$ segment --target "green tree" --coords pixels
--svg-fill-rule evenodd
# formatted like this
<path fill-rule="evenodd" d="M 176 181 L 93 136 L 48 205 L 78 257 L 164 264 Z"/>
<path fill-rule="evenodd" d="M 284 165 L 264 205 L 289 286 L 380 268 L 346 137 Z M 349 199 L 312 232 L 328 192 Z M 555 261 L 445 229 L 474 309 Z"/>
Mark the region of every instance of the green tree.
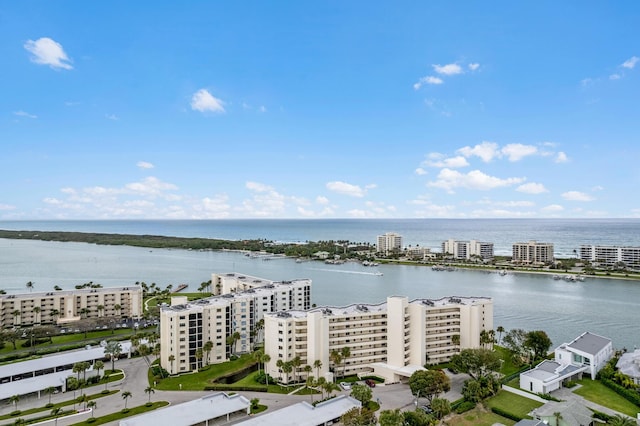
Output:
<path fill-rule="evenodd" d="M 346 366 L 346 362 L 349 357 L 350 359 L 351 353 L 350 347 L 346 346 L 340 349 L 340 353 L 342 360 L 343 369 L 342 373 L 342 377 L 345 377 Z"/>
<path fill-rule="evenodd" d="M 91 413 L 91 418 L 93 419 L 95 418 L 95 414 L 97 407 L 97 403 L 95 400 L 91 400 L 86 403 L 87 408 L 91 409 L 92 415 Z"/>
<path fill-rule="evenodd" d="M 62 408 L 60 407 L 54 407 L 51 411 L 51 415 L 54 416 L 55 420 L 55 424 L 53 425 L 57 426 L 57 422 L 59 417 L 62 412 Z"/>
<path fill-rule="evenodd" d="M 372 396 L 372 391 L 370 387 L 366 385 L 360 384 L 354 384 L 351 389 L 351 396 L 361 402 L 363 407 L 367 405 L 370 400 L 371 402 Z"/>
<path fill-rule="evenodd" d="M 430 407 L 431 407 L 436 418 L 441 419 L 445 416 L 451 412 L 451 408 L 450 403 L 447 399 L 443 398 L 434 398 L 431 402 Z"/>
<path fill-rule="evenodd" d="M 353 408 L 341 416 L 341 421 L 344 426 L 367 426 L 376 424 L 376 418 L 374 412 L 366 408 Z"/>
<path fill-rule="evenodd" d="M 607 421 L 607 425 L 614 426 L 636 426 L 637 424 L 635 420 L 629 417 L 623 416 L 619 414 L 618 414 L 614 416 L 613 416 Z"/>
<path fill-rule="evenodd" d="M 413 395 L 416 397 L 416 401 L 421 397 L 426 397 L 431 402 L 433 398 L 441 393 L 446 392 L 450 390 L 450 380 L 442 370 L 420 370 L 414 372 L 409 379 L 409 386 Z"/>
<path fill-rule="evenodd" d="M 16 394 L 17 395 L 12 395 L 9 399 L 9 403 L 12 404 L 14 404 L 14 411 L 18 411 L 18 403 L 20 400 L 20 395 Z"/>
<path fill-rule="evenodd" d="M 461 392 L 464 399 L 471 402 L 476 403 L 482 400 L 482 393 L 483 395 L 482 387 L 479 381 L 474 379 L 469 379 L 464 382 L 463 387 Z"/>
<path fill-rule="evenodd" d="M 504 327 L 503 326 L 499 326 L 496 329 L 497 334 L 498 332 L 498 344 L 502 344 L 502 335 L 505 331 Z"/>
<path fill-rule="evenodd" d="M 50 405 L 51 403 L 51 398 L 53 394 L 56 390 L 56 387 L 50 386 L 43 390 L 48 396 L 48 404 L 46 405 Z"/>
<path fill-rule="evenodd" d="M 313 363 L 313 368 L 315 368 L 317 372 L 316 374 L 316 378 L 319 378 L 320 373 L 320 369 L 321 369 L 323 364 L 322 364 L 321 360 L 315 360 Z"/>
<path fill-rule="evenodd" d="M 122 345 L 117 341 L 111 341 L 106 344 L 104 349 L 104 353 L 110 357 L 112 366 L 112 373 L 115 369 L 115 360 L 122 352 Z"/>
<path fill-rule="evenodd" d="M 548 351 L 552 344 L 551 340 L 545 332 L 541 330 L 537 330 L 526 333 L 524 344 L 525 348 L 533 352 L 533 356 L 534 360 L 540 359 L 546 357 Z"/>
<path fill-rule="evenodd" d="M 203 350 L 202 348 L 198 348 L 195 352 L 196 364 L 196 368 L 200 368 L 202 365 L 203 354 Z"/>
<path fill-rule="evenodd" d="M 88 405 L 86 405 L 89 400 L 88 396 L 86 394 L 82 394 L 76 398 L 76 402 L 79 404 L 83 404 L 84 402 L 85 406 L 84 408 L 86 411 L 87 406 Z"/>
<path fill-rule="evenodd" d="M 122 393 L 122 397 L 124 400 L 124 409 L 126 412 L 127 408 L 127 402 L 128 398 L 132 397 L 132 393 L 129 391 L 125 391 Z"/>
<path fill-rule="evenodd" d="M 34 322 L 36 323 L 36 324 L 40 322 L 39 320 L 39 316 L 41 312 L 41 308 L 39 306 L 35 306 L 33 309 L 34 314 L 35 318 Z"/>
<path fill-rule="evenodd" d="M 393 410 L 384 410 L 380 412 L 378 421 L 379 421 L 380 426 L 404 426 L 404 417 L 402 413 L 401 413 L 399 409 Z"/>
<path fill-rule="evenodd" d="M 419 409 L 413 411 L 407 411 L 403 413 L 405 424 L 405 426 L 432 426 L 437 424 L 437 420 L 432 416 L 428 415 L 423 411 Z"/>
<path fill-rule="evenodd" d="M 334 380 L 337 375 L 337 368 L 342 362 L 342 356 L 339 350 L 333 350 L 330 352 L 329 359 L 333 364 Z"/>
<path fill-rule="evenodd" d="M 170 366 L 171 374 L 174 374 L 173 364 L 175 360 L 175 356 L 173 354 L 168 357 L 168 362 L 169 360 Z"/>
<path fill-rule="evenodd" d="M 209 363 L 210 354 L 213 348 L 213 342 L 209 340 L 203 346 L 203 351 L 205 352 L 206 356 L 206 365 L 210 364 Z"/>
<path fill-rule="evenodd" d="M 483 377 L 499 370 L 500 368 L 500 358 L 498 354 L 491 350 L 480 348 L 476 349 L 463 349 L 460 353 L 453 356 L 451 360 L 451 364 L 457 371 L 469 374 L 473 379 L 477 379 Z"/>
<path fill-rule="evenodd" d="M 301 359 L 299 356 L 295 356 L 290 362 L 293 372 L 294 376 L 294 380 L 296 383 L 299 382 L 298 375 L 299 368 L 302 364 Z"/>
<path fill-rule="evenodd" d="M 29 289 L 29 290 L 31 293 L 34 287 L 35 283 L 31 281 L 30 281 L 26 283 L 26 288 Z"/>
<path fill-rule="evenodd" d="M 144 390 L 145 393 L 148 394 L 148 404 L 150 404 L 150 399 L 152 394 L 156 392 L 152 386 L 147 386 Z"/>
<path fill-rule="evenodd" d="M 104 369 L 104 362 L 101 360 L 96 360 L 93 365 L 94 370 L 97 372 L 98 377 L 100 377 L 100 370 Z"/>

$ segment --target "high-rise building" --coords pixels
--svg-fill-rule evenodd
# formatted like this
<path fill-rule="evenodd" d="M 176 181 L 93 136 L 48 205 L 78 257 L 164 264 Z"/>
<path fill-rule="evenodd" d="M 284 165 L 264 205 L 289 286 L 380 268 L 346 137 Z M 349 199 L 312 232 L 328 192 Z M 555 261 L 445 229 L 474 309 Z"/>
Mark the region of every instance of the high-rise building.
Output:
<path fill-rule="evenodd" d="M 402 236 L 396 233 L 389 232 L 384 234 L 377 237 L 377 252 L 387 254 L 392 251 L 397 250 L 398 251 L 402 249 Z"/>
<path fill-rule="evenodd" d="M 442 253 L 450 255 L 456 259 L 467 260 L 472 260 L 476 258 L 486 261 L 493 259 L 494 253 L 493 243 L 485 242 L 480 242 L 476 240 L 464 241 L 459 241 L 450 239 L 442 243 Z"/>
<path fill-rule="evenodd" d="M 273 281 L 235 273 L 212 275 L 212 288 L 218 295 L 196 301 L 160 307 L 161 365 L 172 374 L 192 371 L 207 363 L 219 363 L 229 360 L 231 354 L 253 351 L 255 344 L 263 340 L 260 325 L 266 313 L 295 309 L 303 310 L 310 308 L 310 296 L 311 280 L 303 279 L 288 281 Z M 205 347 L 210 340 L 212 349 L 206 352 Z"/>
<path fill-rule="evenodd" d="M 379 304 L 357 304 L 344 307 L 322 307 L 306 311 L 296 310 L 265 314 L 265 353 L 270 355 L 271 360 L 265 368 L 270 375 L 286 383 L 299 378 L 299 372 L 284 373 L 277 365 L 278 360 L 288 362 L 299 356 L 302 365 L 313 365 L 318 360 L 321 368 L 314 374 L 327 375 L 331 370 L 343 375 L 372 372 L 394 383 L 427 363 L 435 364 L 447 361 L 462 349 L 480 347 L 480 331 L 493 329 L 493 304 L 490 298 L 449 297 L 440 299 L 419 299 L 410 301 L 405 297 L 394 296 Z M 347 346 L 350 354 L 342 364 L 334 365 L 330 355 L 332 351 L 341 351 Z"/>
<path fill-rule="evenodd" d="M 580 256 L 581 260 L 596 263 L 602 266 L 614 266 L 617 264 L 622 264 L 627 267 L 638 268 L 640 267 L 640 247 L 614 246 L 606 246 L 582 245 L 580 248 Z"/>
<path fill-rule="evenodd" d="M 512 261 L 517 263 L 530 264 L 539 264 L 539 265 L 553 262 L 554 258 L 554 247 L 552 243 L 541 243 L 534 241 L 514 243 L 512 247 Z"/>

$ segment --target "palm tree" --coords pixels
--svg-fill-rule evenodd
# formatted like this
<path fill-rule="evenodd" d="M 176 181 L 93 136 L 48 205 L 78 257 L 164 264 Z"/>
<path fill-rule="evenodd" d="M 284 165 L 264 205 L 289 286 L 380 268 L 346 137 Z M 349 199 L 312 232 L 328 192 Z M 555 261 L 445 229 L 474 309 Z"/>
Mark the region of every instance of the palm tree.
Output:
<path fill-rule="evenodd" d="M 116 304 L 115 306 L 114 304 L 114 310 L 116 314 L 116 315 L 120 315 L 121 310 L 121 306 L 120 304 Z"/>
<path fill-rule="evenodd" d="M 213 347 L 213 342 L 209 340 L 203 346 L 203 350 L 206 354 L 206 365 L 210 364 L 209 363 L 210 352 L 212 351 Z"/>
<path fill-rule="evenodd" d="M 75 362 L 72 367 L 72 371 L 73 373 L 77 373 L 77 381 L 80 382 L 80 378 L 79 377 L 81 371 L 82 373 L 83 369 L 83 362 Z"/>
<path fill-rule="evenodd" d="M 301 359 L 299 356 L 295 356 L 290 362 L 294 376 L 294 380 L 297 384 L 298 378 L 297 376 L 298 370 L 301 365 Z"/>
<path fill-rule="evenodd" d="M 149 386 L 144 389 L 144 392 L 148 394 L 148 402 L 150 405 L 150 399 L 152 394 L 156 392 L 155 391 L 153 387 Z"/>
<path fill-rule="evenodd" d="M 92 413 L 91 418 L 95 418 L 95 412 L 97 408 L 97 402 L 94 400 L 90 400 L 86 405 L 86 407 L 91 409 L 92 411 Z"/>
<path fill-rule="evenodd" d="M 267 387 L 269 383 L 268 384 L 269 375 L 267 371 L 267 364 L 270 362 L 271 358 L 269 354 L 263 353 L 263 354 L 261 357 L 261 362 L 263 363 L 263 367 L 265 372 L 265 378 Z"/>
<path fill-rule="evenodd" d="M 287 361 L 289 362 L 284 362 L 282 366 L 282 370 L 286 375 L 287 383 L 289 379 L 289 375 L 293 370 L 293 365 L 291 361 Z"/>
<path fill-rule="evenodd" d="M 240 333 L 236 331 L 232 335 L 234 349 L 234 353 L 237 352 L 237 343 L 241 338 L 241 337 Z"/>
<path fill-rule="evenodd" d="M 316 378 L 319 378 L 320 369 L 321 369 L 323 364 L 322 364 L 321 360 L 315 360 L 313 364 L 313 368 L 315 368 L 317 372 Z"/>
<path fill-rule="evenodd" d="M 102 317 L 102 314 L 104 310 L 104 305 L 98 305 L 97 308 L 99 318 L 101 315 Z"/>
<path fill-rule="evenodd" d="M 104 367 L 104 362 L 100 360 L 96 360 L 93 365 L 94 371 L 95 369 L 99 378 L 100 376 L 100 369 L 101 371 Z"/>
<path fill-rule="evenodd" d="M 18 325 L 19 321 L 19 317 L 21 316 L 21 311 L 19 310 L 14 310 L 12 313 L 14 317 L 14 325 Z"/>
<path fill-rule="evenodd" d="M 127 402 L 128 398 L 132 397 L 132 393 L 129 391 L 124 391 L 122 394 L 122 398 L 123 398 L 125 403 L 124 406 L 124 410 L 127 410 Z"/>
<path fill-rule="evenodd" d="M 560 412 L 554 412 L 553 415 L 555 418 L 555 426 L 560 426 L 560 420 L 564 419 L 563 418 Z"/>
<path fill-rule="evenodd" d="M 112 365 L 112 373 L 115 369 L 115 360 L 122 352 L 122 347 L 120 343 L 116 341 L 111 341 L 106 344 L 106 345 L 104 349 L 105 354 L 110 356 Z"/>
<path fill-rule="evenodd" d="M 26 288 L 29 289 L 29 290 L 31 293 L 34 287 L 34 283 L 31 281 L 30 281 L 26 283 Z"/>
<path fill-rule="evenodd" d="M 343 347 L 342 347 L 340 352 L 343 362 L 343 372 L 342 376 L 344 377 L 345 376 L 346 366 L 346 360 L 351 356 L 350 347 L 345 347 L 347 346 Z"/>
<path fill-rule="evenodd" d="M 51 415 L 55 417 L 55 426 L 57 426 L 57 424 L 58 418 L 62 411 L 62 408 L 60 407 L 56 407 L 51 410 Z"/>
<path fill-rule="evenodd" d="M 46 405 L 50 405 L 51 403 L 51 398 L 53 393 L 55 392 L 56 388 L 52 386 L 47 387 L 44 391 L 48 396 L 48 404 Z"/>
<path fill-rule="evenodd" d="M 195 352 L 196 364 L 196 368 L 200 368 L 202 363 L 201 361 L 203 357 L 203 350 L 202 348 L 198 348 Z"/>
<path fill-rule="evenodd" d="M 313 369 L 310 365 L 306 365 L 303 367 L 303 371 L 307 374 L 306 375 L 307 378 L 311 376 L 311 373 Z"/>
<path fill-rule="evenodd" d="M 37 306 L 33 308 L 33 311 L 35 315 L 35 321 L 33 322 L 37 323 L 39 322 L 38 319 L 38 315 L 40 314 L 41 310 L 42 309 L 38 306 Z"/>
<path fill-rule="evenodd" d="M 171 364 L 170 367 L 171 374 L 174 374 L 173 364 L 175 360 L 175 356 L 173 354 L 168 357 L 168 360 L 170 363 Z"/>
<path fill-rule="evenodd" d="M 334 366 L 333 367 L 334 375 L 334 379 L 335 381 L 335 376 L 337 376 L 336 372 L 337 366 L 341 364 L 342 362 L 342 357 L 341 353 L 337 350 L 332 350 L 329 357 L 331 362 L 333 362 Z"/>
<path fill-rule="evenodd" d="M 54 323 L 56 323 L 60 313 L 61 312 L 57 309 L 51 309 L 50 311 L 50 315 L 52 318 Z"/>
<path fill-rule="evenodd" d="M 87 407 L 87 405 L 86 405 L 89 400 L 88 396 L 86 394 L 82 394 L 76 398 L 76 402 L 79 404 L 85 403 L 85 411 Z"/>
<path fill-rule="evenodd" d="M 501 336 L 505 331 L 504 327 L 502 326 L 498 326 L 496 329 L 496 331 L 499 335 L 498 339 L 498 343 L 501 343 Z"/>
<path fill-rule="evenodd" d="M 276 362 L 276 366 L 278 367 L 279 371 L 279 378 L 281 382 L 282 380 L 282 375 L 284 363 L 285 362 L 280 359 L 279 358 Z"/>
<path fill-rule="evenodd" d="M 20 396 L 16 394 L 16 395 L 11 396 L 9 399 L 9 403 L 15 404 L 14 405 L 14 410 L 17 411 L 18 411 L 18 403 L 20 400 Z"/>
<path fill-rule="evenodd" d="M 313 388 L 315 385 L 315 380 L 313 376 L 309 375 L 308 375 L 306 379 L 306 385 L 309 390 L 310 390 L 311 402 L 313 405 Z"/>
<path fill-rule="evenodd" d="M 89 309 L 85 308 L 81 308 L 79 312 L 81 316 L 81 318 L 86 318 L 89 312 Z"/>
<path fill-rule="evenodd" d="M 629 417 L 623 416 L 618 414 L 614 416 L 613 416 L 608 420 L 607 425 L 614 426 L 636 426 L 637 424 L 635 420 Z"/>

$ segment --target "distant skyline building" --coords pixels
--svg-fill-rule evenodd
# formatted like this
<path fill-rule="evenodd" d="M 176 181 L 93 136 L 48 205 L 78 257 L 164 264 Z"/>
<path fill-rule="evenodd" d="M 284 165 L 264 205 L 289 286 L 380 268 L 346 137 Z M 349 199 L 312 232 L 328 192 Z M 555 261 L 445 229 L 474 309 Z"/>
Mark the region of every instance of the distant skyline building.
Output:
<path fill-rule="evenodd" d="M 493 303 L 490 297 L 447 297 L 439 299 L 418 299 L 410 301 L 407 297 L 393 296 L 378 304 L 355 304 L 342 307 L 320 307 L 305 311 L 299 310 L 265 314 L 265 352 L 272 359 L 265 367 L 268 373 L 286 383 L 299 378 L 302 370 L 285 373 L 277 365 L 277 361 L 288 362 L 299 356 L 302 366 L 320 362 L 321 366 L 313 375 L 330 376 L 330 370 L 341 374 L 373 373 L 393 383 L 407 377 L 414 371 L 421 368 L 425 363 L 436 364 L 448 361 L 462 349 L 480 347 L 480 331 L 493 329 Z M 350 348 L 350 355 L 343 364 L 335 365 L 329 356 L 333 350 L 339 351 L 346 347 Z"/>
<path fill-rule="evenodd" d="M 554 258 L 554 245 L 551 243 L 538 242 L 531 240 L 532 241 L 514 243 L 512 247 L 512 261 L 516 263 L 529 264 L 544 264 L 553 262 Z"/>
<path fill-rule="evenodd" d="M 602 266 L 614 266 L 621 263 L 628 267 L 636 268 L 640 267 L 640 247 L 616 246 L 608 246 L 582 245 L 580 248 L 580 260 L 596 263 Z"/>
<path fill-rule="evenodd" d="M 481 242 L 476 240 L 464 241 L 450 239 L 442 243 L 442 253 L 451 255 L 456 259 L 469 260 L 473 260 L 476 256 L 485 261 L 493 259 L 494 255 L 494 248 L 493 243 L 485 242 Z"/>
<path fill-rule="evenodd" d="M 384 234 L 377 237 L 377 252 L 387 254 L 395 250 L 401 251 L 402 247 L 402 243 L 403 239 L 401 235 L 396 233 L 388 232 Z"/>

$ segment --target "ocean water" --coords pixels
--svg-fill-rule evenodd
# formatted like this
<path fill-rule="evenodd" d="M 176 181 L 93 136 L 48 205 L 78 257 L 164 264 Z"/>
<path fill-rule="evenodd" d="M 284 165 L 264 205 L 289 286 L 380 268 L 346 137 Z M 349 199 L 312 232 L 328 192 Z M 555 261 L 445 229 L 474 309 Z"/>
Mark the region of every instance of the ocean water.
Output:
<path fill-rule="evenodd" d="M 589 278 L 579 284 L 553 280 L 549 275 L 525 274 L 501 274 L 462 270 L 451 272 L 437 272 L 422 266 L 382 265 L 377 268 L 364 267 L 356 263 L 329 265 L 319 262 L 296 263 L 293 259 L 255 260 L 236 252 L 207 252 L 69 243 L 0 239 L 0 287 L 10 292 L 23 292 L 28 281 L 35 282 L 35 291 L 51 291 L 55 284 L 67 289 L 90 280 L 108 286 L 133 285 L 137 280 L 162 286 L 186 283 L 193 292 L 214 273 L 237 272 L 275 280 L 309 278 L 313 280 L 312 304 L 340 306 L 357 302 L 378 303 L 390 295 L 405 295 L 411 298 L 435 298 L 447 296 L 491 296 L 494 301 L 494 324 L 504 328 L 545 329 L 556 345 L 568 341 L 586 330 L 610 337 L 618 348 L 640 346 L 640 282 Z M 468 221 L 464 220 L 398 221 L 339 220 L 335 221 L 202 221 L 24 222 L 1 222 L 0 228 L 19 230 L 50 230 L 188 236 L 230 239 L 261 238 L 282 241 L 338 239 L 374 242 L 376 234 L 393 231 L 403 234 L 407 243 L 437 248 L 444 238 L 477 239 L 492 241 L 510 253 L 510 244 L 516 241 L 533 239 L 552 242 L 569 254 L 581 244 L 606 244 L 637 245 L 639 221 L 630 220 L 530 221 L 512 220 Z"/>
<path fill-rule="evenodd" d="M 555 257 L 570 257 L 583 244 L 640 246 L 640 219 L 333 219 L 311 220 L 269 219 L 245 220 L 128 220 L 110 221 L 0 221 L 0 229 L 14 230 L 68 231 L 213 238 L 230 240 L 253 239 L 263 239 L 285 242 L 298 242 L 346 239 L 353 242 L 366 242 L 375 243 L 377 235 L 387 232 L 397 232 L 403 236 L 405 245 L 419 245 L 439 250 L 442 242 L 450 238 L 461 240 L 476 240 L 493 242 L 496 255 L 510 255 L 512 243 L 533 240 L 554 243 Z"/>

